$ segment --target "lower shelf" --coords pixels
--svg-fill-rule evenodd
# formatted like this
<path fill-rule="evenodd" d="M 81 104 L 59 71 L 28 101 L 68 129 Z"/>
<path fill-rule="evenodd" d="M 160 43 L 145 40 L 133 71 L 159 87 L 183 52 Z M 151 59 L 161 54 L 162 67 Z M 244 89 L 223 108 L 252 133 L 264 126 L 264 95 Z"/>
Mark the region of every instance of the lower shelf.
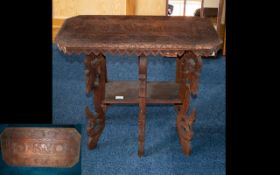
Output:
<path fill-rule="evenodd" d="M 138 98 L 139 90 L 139 81 L 110 81 L 106 83 L 105 92 L 105 98 L 104 103 L 107 104 L 138 104 L 139 102 L 139 96 Z M 150 82 L 147 82 L 147 103 L 150 104 L 180 104 L 182 103 L 179 97 L 179 86 L 180 85 L 175 82 L 167 81 L 154 81 Z"/>

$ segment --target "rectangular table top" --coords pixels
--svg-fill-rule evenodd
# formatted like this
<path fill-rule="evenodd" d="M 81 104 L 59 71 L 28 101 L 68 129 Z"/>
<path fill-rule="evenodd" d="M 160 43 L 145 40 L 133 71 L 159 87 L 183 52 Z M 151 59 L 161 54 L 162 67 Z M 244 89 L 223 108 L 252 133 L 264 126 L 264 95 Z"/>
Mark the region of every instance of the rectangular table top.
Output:
<path fill-rule="evenodd" d="M 92 52 L 96 54 L 102 53 L 121 54 L 151 55 L 164 54 L 178 55 L 188 50 L 197 51 L 201 51 L 204 53 L 212 53 L 218 50 L 222 42 L 209 19 L 197 17 L 191 17 L 179 16 L 175 17 L 165 16 L 105 16 L 83 15 L 70 18 L 66 20 L 57 35 L 55 41 L 60 49 L 66 54 L 79 53 L 84 53 L 88 54 Z"/>

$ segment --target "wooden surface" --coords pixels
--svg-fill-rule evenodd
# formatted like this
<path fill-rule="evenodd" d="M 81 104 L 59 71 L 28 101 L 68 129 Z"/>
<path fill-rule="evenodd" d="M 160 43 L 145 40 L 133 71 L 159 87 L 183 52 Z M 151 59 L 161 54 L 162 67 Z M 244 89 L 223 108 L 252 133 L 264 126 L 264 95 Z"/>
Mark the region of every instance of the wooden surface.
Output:
<path fill-rule="evenodd" d="M 180 67 L 177 75 L 181 74 L 176 80 L 180 82 L 179 96 L 180 96 L 182 103 L 181 105 L 177 105 L 177 111 L 176 127 L 179 138 L 182 148 L 184 155 L 191 155 L 191 144 L 190 144 L 193 134 L 192 126 L 195 120 L 196 115 L 196 111 L 194 108 L 189 116 L 187 113 L 190 111 L 190 105 L 191 95 L 197 95 L 198 89 L 198 82 L 200 75 L 202 64 L 201 58 L 196 56 L 193 52 L 189 51 L 184 54 L 183 56 L 178 58 L 178 64 L 177 68 Z"/>
<path fill-rule="evenodd" d="M 200 17 L 203 18 L 205 17 L 204 12 L 204 0 L 201 0 L 201 4 L 200 13 Z"/>
<path fill-rule="evenodd" d="M 60 29 L 64 22 L 64 19 L 52 19 L 52 42 L 56 41 L 55 40 L 55 38 Z"/>
<path fill-rule="evenodd" d="M 80 14 L 80 11 L 84 9 L 81 6 L 83 0 L 52 0 L 52 16 L 55 18 L 66 18 L 75 16 Z"/>
<path fill-rule="evenodd" d="M 183 54 L 186 50 L 204 51 L 214 52 L 218 50 L 222 42 L 218 37 L 217 33 L 210 21 L 206 19 L 198 17 L 180 17 L 158 16 L 78 16 L 65 20 L 65 21 L 55 40 L 59 48 L 66 54 L 77 53 L 84 53 L 88 54 L 92 52 L 96 55 L 109 53 L 114 54 L 135 54 L 139 56 L 142 54 L 147 55 L 155 55 L 168 53 L 172 53 L 174 56 Z"/>
<path fill-rule="evenodd" d="M 134 0 L 136 5 L 136 9 L 135 14 L 138 15 L 142 15 L 159 16 L 165 16 L 166 6 L 166 2 L 163 0 Z"/>
<path fill-rule="evenodd" d="M 225 29 L 224 35 L 223 48 L 223 54 L 225 57 L 226 53 L 226 31 Z"/>
<path fill-rule="evenodd" d="M 144 143 L 145 137 L 144 139 L 145 133 L 145 123 L 146 111 L 147 93 L 147 68 L 148 60 L 147 56 L 142 56 L 142 55 L 138 57 L 139 73 L 139 85 L 138 92 L 139 108 L 138 127 L 138 156 L 140 157 L 144 155 Z"/>
<path fill-rule="evenodd" d="M 144 154 L 145 126 L 146 106 L 151 103 L 168 104 L 175 105 L 177 112 L 176 126 L 183 153 L 187 155 L 191 154 L 191 147 L 190 142 L 193 136 L 192 126 L 197 112 L 193 109 L 190 115 L 185 114 L 189 111 L 189 106 L 191 95 L 197 95 L 199 78 L 202 64 L 201 56 L 208 56 L 216 53 L 221 46 L 222 42 L 209 19 L 196 17 L 139 16 L 78 16 L 73 18 L 67 19 L 56 37 L 56 42 L 60 50 L 67 54 L 77 54 L 82 53 L 86 54 L 85 64 L 86 88 L 87 93 L 94 92 L 94 103 L 95 115 L 87 106 L 85 112 L 88 119 L 88 124 L 87 131 L 89 136 L 88 143 L 89 150 L 95 148 L 105 126 L 105 114 L 107 106 L 113 104 L 132 104 L 134 103 L 139 105 L 138 132 L 138 154 L 141 158 Z M 114 81 L 112 82 L 107 80 L 107 75 L 105 53 L 118 54 L 134 54 L 138 56 L 139 62 L 139 81 Z M 176 58 L 176 82 L 147 82 L 147 73 L 148 55 L 166 55 Z M 116 96 L 123 98 L 117 101 Z"/>
<path fill-rule="evenodd" d="M 219 0 L 219 5 L 217 19 L 217 31 L 219 35 L 221 33 L 221 29 L 222 17 L 224 5 L 224 0 Z M 223 38 L 223 35 L 220 35 L 220 38 Z"/>
<path fill-rule="evenodd" d="M 136 8 L 135 10 L 136 6 L 136 1 L 134 0 L 126 0 L 126 15 L 135 15 L 136 13 Z"/>
<path fill-rule="evenodd" d="M 138 97 L 139 81 L 108 81 L 110 82 L 106 83 L 105 98 L 104 103 L 109 104 L 136 104 L 140 101 L 138 101 Z M 179 84 L 176 83 L 171 81 L 155 81 L 151 82 L 147 82 L 147 103 L 150 104 L 174 104 L 181 103 L 181 101 L 178 95 L 179 91 Z M 123 96 L 123 99 L 116 99 L 115 100 L 116 96 Z"/>
<path fill-rule="evenodd" d="M 6 128 L 3 132 L 1 136 L 1 147 L 3 159 L 7 164 L 14 166 L 21 166 L 44 167 L 58 167 L 62 168 L 71 167 L 75 165 L 79 161 L 80 155 L 80 145 L 81 137 L 75 128 L 39 128 L 33 127 L 25 128 L 21 128 Z"/>
<path fill-rule="evenodd" d="M 99 55 L 89 54 L 88 56 L 87 54 L 85 61 L 84 60 L 86 71 L 85 69 L 86 81 L 86 92 L 88 93 L 93 92 L 94 94 L 93 98 L 94 104 L 95 114 L 94 114 L 90 111 L 88 107 L 86 107 L 85 112 L 86 116 L 88 120 L 88 125 L 87 130 L 89 137 L 88 144 L 88 148 L 93 150 L 96 146 L 105 126 L 105 111 L 102 105 L 105 97 L 105 84 L 107 80 L 107 76 L 106 63 L 105 56 L 101 54 Z"/>

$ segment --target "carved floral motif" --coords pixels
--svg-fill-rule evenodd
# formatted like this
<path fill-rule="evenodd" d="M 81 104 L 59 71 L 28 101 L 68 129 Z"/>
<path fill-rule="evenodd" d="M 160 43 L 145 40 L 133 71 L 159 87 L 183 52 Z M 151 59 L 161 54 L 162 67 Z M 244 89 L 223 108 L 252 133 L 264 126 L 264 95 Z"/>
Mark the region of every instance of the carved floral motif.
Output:
<path fill-rule="evenodd" d="M 101 103 L 103 101 L 105 94 L 105 83 L 107 79 L 106 70 L 106 65 L 105 58 L 102 54 L 98 55 L 93 54 L 89 54 L 86 58 L 84 64 L 85 62 L 85 66 L 86 70 L 85 69 L 86 77 L 86 91 L 87 93 L 92 92 L 94 92 L 94 104 L 96 115 L 95 115 L 90 111 L 88 107 L 86 107 L 85 112 L 88 122 L 87 132 L 89 137 L 88 140 L 88 148 L 93 150 L 96 146 L 100 136 L 105 126 L 105 115 L 106 105 Z"/>
<path fill-rule="evenodd" d="M 191 146 L 190 142 L 193 136 L 193 133 L 192 126 L 196 118 L 196 110 L 194 109 L 191 113 L 190 115 L 185 114 L 189 111 L 189 107 L 191 96 L 191 94 L 196 96 L 198 89 L 198 82 L 200 75 L 202 64 L 201 58 L 197 56 L 192 52 L 187 52 L 180 58 L 179 62 L 179 66 L 181 66 L 179 69 L 181 74 L 179 80 L 180 84 L 180 96 L 182 100 L 182 105 L 178 106 L 177 107 L 178 113 L 176 122 L 176 126 L 180 142 L 181 143 L 183 152 L 187 155 L 191 154 Z"/>

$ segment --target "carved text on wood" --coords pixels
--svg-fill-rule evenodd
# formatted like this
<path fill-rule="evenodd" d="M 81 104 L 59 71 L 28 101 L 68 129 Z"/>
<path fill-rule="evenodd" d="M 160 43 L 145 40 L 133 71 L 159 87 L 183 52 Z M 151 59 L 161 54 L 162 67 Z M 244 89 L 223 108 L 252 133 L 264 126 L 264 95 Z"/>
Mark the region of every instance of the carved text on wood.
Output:
<path fill-rule="evenodd" d="M 1 146 L 3 158 L 6 163 L 10 165 L 17 166 L 29 166 L 52 167 L 70 167 L 75 165 L 79 161 L 80 153 L 80 141 L 81 135 L 73 128 L 34 128 L 31 127 L 27 128 L 6 128 L 1 136 Z"/>

